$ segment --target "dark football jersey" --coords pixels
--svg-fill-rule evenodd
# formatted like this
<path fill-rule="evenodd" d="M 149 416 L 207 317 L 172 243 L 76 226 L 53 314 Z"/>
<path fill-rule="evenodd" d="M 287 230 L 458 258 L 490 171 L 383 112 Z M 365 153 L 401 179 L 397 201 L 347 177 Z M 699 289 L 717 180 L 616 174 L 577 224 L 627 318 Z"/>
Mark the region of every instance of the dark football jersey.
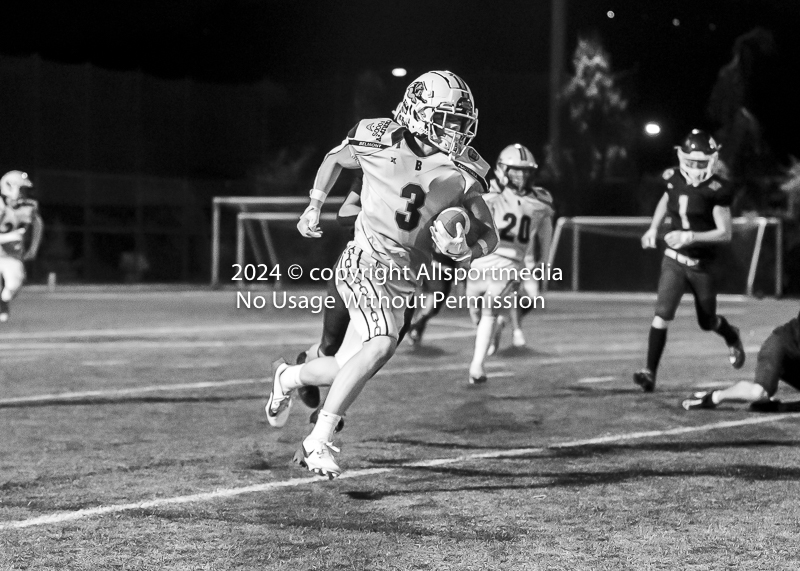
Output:
<path fill-rule="evenodd" d="M 714 175 L 696 187 L 689 185 L 677 168 L 669 168 L 662 175 L 665 185 L 668 198 L 667 211 L 669 231 L 676 230 L 692 231 L 696 233 L 713 230 L 717 227 L 713 217 L 713 210 L 715 206 L 730 207 L 732 200 L 732 190 L 729 183 Z M 694 244 L 678 249 L 682 253 L 693 258 L 708 259 L 714 257 L 715 245 L 709 244 Z"/>
<path fill-rule="evenodd" d="M 796 359 L 800 360 L 800 313 L 798 316 L 783 324 L 776 328 L 773 332 L 781 337 L 784 341 L 784 345 L 790 357 Z"/>

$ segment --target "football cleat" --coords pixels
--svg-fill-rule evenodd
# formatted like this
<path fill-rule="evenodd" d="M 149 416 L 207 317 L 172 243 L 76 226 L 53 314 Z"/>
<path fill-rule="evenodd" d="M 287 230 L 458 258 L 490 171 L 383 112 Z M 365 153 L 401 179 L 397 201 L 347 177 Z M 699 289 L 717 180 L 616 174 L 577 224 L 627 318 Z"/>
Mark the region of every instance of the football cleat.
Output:
<path fill-rule="evenodd" d="M 480 384 L 485 384 L 488 380 L 486 375 L 484 373 L 483 375 L 477 376 L 470 375 L 469 380 L 469 384 L 475 385 Z"/>
<path fill-rule="evenodd" d="M 716 408 L 717 404 L 713 400 L 712 396 L 714 391 L 701 391 L 693 394 L 691 398 L 686 399 L 682 401 L 682 406 L 685 410 L 702 409 L 711 409 Z"/>
<path fill-rule="evenodd" d="M 644 368 L 634 373 L 633 378 L 634 383 L 640 386 L 644 392 L 653 392 L 656 382 L 654 373 L 650 369 Z"/>
<path fill-rule="evenodd" d="M 332 442 L 327 442 L 321 441 L 312 441 L 312 450 L 307 450 L 304 441 L 293 457 L 293 462 L 320 476 L 327 476 L 329 480 L 333 480 L 341 474 L 341 469 L 333 456 L 333 452 L 340 453 L 340 449 L 334 446 Z"/>
<path fill-rule="evenodd" d="M 8 321 L 10 317 L 10 312 L 9 303 L 5 301 L 0 300 L 0 322 L 4 323 Z"/>
<path fill-rule="evenodd" d="M 420 332 L 416 328 L 412 328 L 408 334 L 409 343 L 412 348 L 416 348 L 420 346 L 421 342 L 421 336 Z"/>
<path fill-rule="evenodd" d="M 270 425 L 277 428 L 281 428 L 286 424 L 292 404 L 291 392 L 284 393 L 280 384 L 280 375 L 290 366 L 281 358 L 272 363 L 273 379 L 273 387 L 269 395 L 267 404 L 265 408 L 267 419 Z"/>
<path fill-rule="evenodd" d="M 732 326 L 732 329 L 737 333 L 737 340 L 731 345 L 729 345 L 729 359 L 732 366 L 736 369 L 740 369 L 744 365 L 746 357 L 745 351 L 741 340 L 740 331 L 738 328 Z"/>
<path fill-rule="evenodd" d="M 526 346 L 526 341 L 522 329 L 516 329 L 513 333 L 513 338 L 512 343 L 514 347 L 519 348 Z"/>
<path fill-rule="evenodd" d="M 312 424 L 316 424 L 318 419 L 321 408 L 317 408 L 310 416 L 308 421 Z M 339 433 L 343 429 L 344 425 L 344 419 L 342 416 L 334 429 L 334 433 Z"/>

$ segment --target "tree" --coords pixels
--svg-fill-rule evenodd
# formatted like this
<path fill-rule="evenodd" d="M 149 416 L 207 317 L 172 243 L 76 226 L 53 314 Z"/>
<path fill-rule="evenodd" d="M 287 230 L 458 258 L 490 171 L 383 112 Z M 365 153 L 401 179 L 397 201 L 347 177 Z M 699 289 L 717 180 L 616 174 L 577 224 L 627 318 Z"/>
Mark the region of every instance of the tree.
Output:
<path fill-rule="evenodd" d="M 610 56 L 598 40 L 581 38 L 578 42 L 572 58 L 575 73 L 561 93 L 562 100 L 567 109 L 572 133 L 571 142 L 579 171 L 591 183 L 602 184 L 608 176 L 612 159 L 625 159 L 632 132 L 632 123 L 628 109 L 628 101 L 623 95 L 611 70 Z"/>

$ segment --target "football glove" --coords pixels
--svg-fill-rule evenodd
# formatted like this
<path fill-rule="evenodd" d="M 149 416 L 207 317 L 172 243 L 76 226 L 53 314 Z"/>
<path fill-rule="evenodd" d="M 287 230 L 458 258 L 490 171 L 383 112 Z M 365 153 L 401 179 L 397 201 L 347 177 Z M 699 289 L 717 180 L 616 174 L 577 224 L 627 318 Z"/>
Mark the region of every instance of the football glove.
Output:
<path fill-rule="evenodd" d="M 456 226 L 457 230 L 455 238 L 449 235 L 442 222 L 437 220 L 431 227 L 431 234 L 434 242 L 438 250 L 452 259 L 456 261 L 463 261 L 471 258 L 471 249 L 467 246 L 462 224 L 460 222 Z"/>
<path fill-rule="evenodd" d="M 665 242 L 670 248 L 677 249 L 690 244 L 694 241 L 694 233 L 690 231 L 675 230 L 668 233 L 665 237 Z"/>
<path fill-rule="evenodd" d="M 312 206 L 308 206 L 298 221 L 297 228 L 300 233 L 305 237 L 309 237 L 318 238 L 322 236 L 322 232 L 319 228 L 320 212 L 319 208 Z"/>

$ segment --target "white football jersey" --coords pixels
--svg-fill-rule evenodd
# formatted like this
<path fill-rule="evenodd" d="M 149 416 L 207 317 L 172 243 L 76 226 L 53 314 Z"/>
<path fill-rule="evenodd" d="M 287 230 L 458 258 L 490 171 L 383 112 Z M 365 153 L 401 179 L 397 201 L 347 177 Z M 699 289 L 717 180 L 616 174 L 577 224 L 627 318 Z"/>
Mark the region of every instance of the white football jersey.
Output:
<path fill-rule="evenodd" d="M 36 200 L 24 198 L 19 200 L 14 208 L 6 206 L 0 215 L 0 233 L 6 233 L 15 230 L 23 229 L 28 232 L 34 220 L 38 215 L 38 203 Z M 24 240 L 10 242 L 0 245 L 0 255 L 7 255 L 21 260 L 26 250 Z"/>
<path fill-rule="evenodd" d="M 451 161 L 445 153 L 438 152 L 424 158 L 415 152 L 418 148 L 409 132 L 391 119 L 364 119 L 351 130 L 343 144 L 349 145 L 350 152 L 363 171 L 363 183 L 361 197 L 362 209 L 355 224 L 355 240 L 359 247 L 387 265 L 405 267 L 415 270 L 422 264 L 429 262 L 434 249 L 430 228 L 437 215 L 446 208 L 461 205 L 468 199 L 481 194 L 487 188 L 485 178 L 490 167 L 473 148 L 467 147 L 462 155 Z"/>
<path fill-rule="evenodd" d="M 498 230 L 499 242 L 495 252 L 472 262 L 472 266 L 480 268 L 508 267 L 510 262 L 516 267 L 521 268 L 526 256 L 532 253 L 535 236 L 543 220 L 553 216 L 552 198 L 548 191 L 536 186 L 531 193 L 524 196 L 517 195 L 508 187 L 499 192 L 494 192 L 484 195 L 484 200 L 492 212 L 494 222 Z"/>

